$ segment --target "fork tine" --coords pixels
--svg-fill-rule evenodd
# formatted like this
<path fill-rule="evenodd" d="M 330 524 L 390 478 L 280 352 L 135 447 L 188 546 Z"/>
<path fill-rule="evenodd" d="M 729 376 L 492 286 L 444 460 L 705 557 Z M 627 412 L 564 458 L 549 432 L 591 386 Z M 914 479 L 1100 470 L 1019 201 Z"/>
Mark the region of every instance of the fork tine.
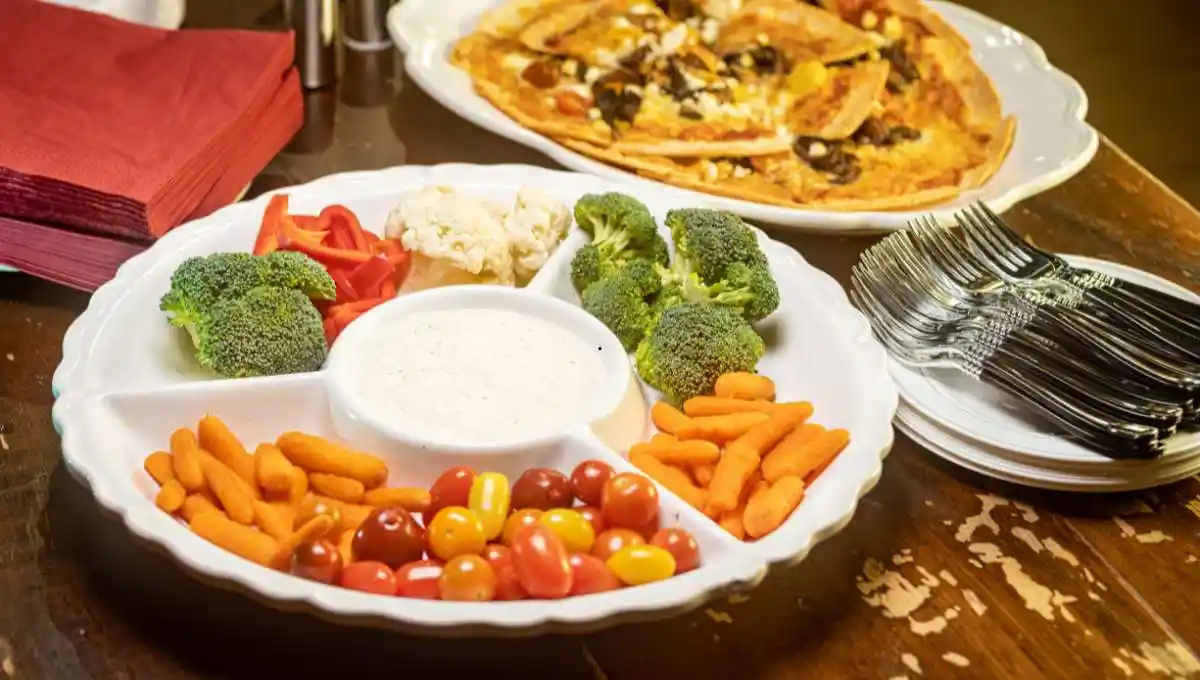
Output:
<path fill-rule="evenodd" d="M 1031 262 L 1032 258 L 1025 249 L 1023 240 L 1000 220 L 995 214 L 990 211 L 985 212 L 979 209 L 981 203 L 967 207 L 965 211 L 973 217 L 987 232 L 989 236 L 998 246 L 1002 248 L 1010 260 L 1022 265 Z"/>
<path fill-rule="evenodd" d="M 982 201 L 977 201 L 973 206 L 978 214 L 981 214 L 992 229 L 994 233 L 1003 236 L 1014 249 L 1026 254 L 1030 252 L 1044 253 L 1027 241 Z"/>
<path fill-rule="evenodd" d="M 999 276 L 1006 278 L 1011 277 L 1014 271 L 1019 265 L 1008 260 L 1004 255 L 1003 250 L 997 247 L 988 237 L 986 228 L 976 222 L 972 216 L 964 212 L 957 212 L 954 216 L 962 228 L 969 247 L 974 251 L 978 258 L 979 262 Z"/>

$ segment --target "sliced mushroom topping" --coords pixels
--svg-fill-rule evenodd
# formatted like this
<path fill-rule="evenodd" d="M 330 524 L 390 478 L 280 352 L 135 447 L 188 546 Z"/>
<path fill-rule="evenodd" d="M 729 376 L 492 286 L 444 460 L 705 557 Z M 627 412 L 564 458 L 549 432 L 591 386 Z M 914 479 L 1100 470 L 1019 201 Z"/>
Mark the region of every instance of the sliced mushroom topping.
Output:
<path fill-rule="evenodd" d="M 786 73 L 791 69 L 787 57 L 770 45 L 758 45 L 744 52 L 729 54 L 724 57 L 725 62 L 734 69 L 751 69 L 759 75 L 778 74 Z"/>
<path fill-rule="evenodd" d="M 798 157 L 815 170 L 830 175 L 830 181 L 835 184 L 848 184 L 858 179 L 861 175 L 861 169 L 857 157 L 847 151 L 841 141 L 823 140 L 813 137 L 801 136 L 796 138 L 793 148 Z"/>
<path fill-rule="evenodd" d="M 655 3 L 664 14 L 674 21 L 681 22 L 699 14 L 699 10 L 691 0 L 655 0 Z"/>
<path fill-rule="evenodd" d="M 870 145 L 880 147 L 890 147 L 903 141 L 913 141 L 921 138 L 920 131 L 905 125 L 899 125 L 889 128 L 881 119 L 874 117 L 868 117 L 858 129 L 850 136 L 857 145 Z"/>
<path fill-rule="evenodd" d="M 900 93 L 907 85 L 920 80 L 920 74 L 915 64 L 907 55 L 905 40 L 901 39 L 879 49 L 880 56 L 890 62 L 893 67 L 887 81 L 888 90 L 894 93 Z"/>
<path fill-rule="evenodd" d="M 642 104 L 641 83 L 639 76 L 625 71 L 614 71 L 595 81 L 592 86 L 592 90 L 595 106 L 600 112 L 601 119 L 614 129 L 618 129 L 618 123 L 628 124 L 632 122 Z"/>

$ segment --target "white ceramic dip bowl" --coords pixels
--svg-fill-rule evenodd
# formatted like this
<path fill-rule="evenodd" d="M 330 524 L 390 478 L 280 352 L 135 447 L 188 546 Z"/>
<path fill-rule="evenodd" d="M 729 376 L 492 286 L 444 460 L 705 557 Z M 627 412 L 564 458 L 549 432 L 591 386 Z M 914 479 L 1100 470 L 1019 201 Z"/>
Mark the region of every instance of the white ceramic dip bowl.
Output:
<path fill-rule="evenodd" d="M 557 447 L 574 435 L 581 435 L 616 412 L 630 392 L 631 376 L 628 356 L 617 339 L 602 323 L 580 308 L 553 297 L 499 286 L 464 285 L 433 289 L 402 296 L 377 307 L 346 328 L 330 353 L 324 372 L 333 423 L 339 434 L 361 449 L 403 456 L 416 453 L 479 456 L 526 454 Z M 377 370 L 380 374 L 414 360 L 393 330 L 405 321 L 432 312 L 479 312 L 480 318 L 495 318 L 486 312 L 497 311 L 547 323 L 578 339 L 579 349 L 595 358 L 595 384 L 588 384 L 574 418 L 547 423 L 545 429 L 525 428 L 522 435 L 504 438 L 490 437 L 486 444 L 466 438 L 456 438 L 442 425 L 443 436 L 429 435 L 430 428 L 414 425 L 418 413 L 388 412 L 376 403 L 368 403 L 370 391 L 364 389 L 363 381 L 375 379 L 369 373 Z M 496 348 L 496 354 L 481 360 L 501 364 L 506 360 L 503 343 Z M 483 321 L 472 330 L 482 334 L 478 344 L 487 345 L 488 324 Z M 563 386 L 548 384 L 541 387 L 551 394 Z M 540 414 L 532 411 L 527 417 L 535 420 Z"/>

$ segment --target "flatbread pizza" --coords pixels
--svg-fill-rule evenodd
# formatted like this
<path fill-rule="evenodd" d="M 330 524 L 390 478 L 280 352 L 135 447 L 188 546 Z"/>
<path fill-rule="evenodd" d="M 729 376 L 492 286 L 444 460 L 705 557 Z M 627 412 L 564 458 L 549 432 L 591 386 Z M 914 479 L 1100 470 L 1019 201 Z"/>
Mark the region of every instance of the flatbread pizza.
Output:
<path fill-rule="evenodd" d="M 972 58 L 969 44 L 932 10 L 915 0 L 510 0 L 482 16 L 476 31 L 456 43 L 451 60 L 470 75 L 476 91 L 520 124 L 588 157 L 676 186 L 765 204 L 839 211 L 906 210 L 942 202 L 985 183 L 1004 162 L 1015 132 L 1015 119 L 1004 116 L 1002 103 L 990 79 Z"/>

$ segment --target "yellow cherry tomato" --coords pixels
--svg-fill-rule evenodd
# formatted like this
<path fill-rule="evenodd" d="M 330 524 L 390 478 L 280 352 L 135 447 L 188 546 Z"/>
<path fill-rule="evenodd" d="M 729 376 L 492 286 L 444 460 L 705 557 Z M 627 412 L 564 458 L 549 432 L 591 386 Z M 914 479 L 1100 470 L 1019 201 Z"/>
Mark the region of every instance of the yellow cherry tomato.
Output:
<path fill-rule="evenodd" d="M 486 545 L 487 540 L 484 534 L 483 524 L 477 515 L 469 509 L 458 506 L 450 506 L 440 510 L 426 529 L 426 538 L 430 551 L 441 560 L 447 561 L 460 555 L 481 553 Z"/>
<path fill-rule="evenodd" d="M 508 479 L 501 473 L 484 473 L 476 476 L 471 485 L 468 502 L 468 508 L 475 513 L 483 524 L 486 539 L 491 540 L 499 536 L 502 531 L 509 512 L 511 493 Z"/>
<path fill-rule="evenodd" d="M 623 548 L 609 557 L 606 564 L 619 580 L 628 585 L 639 585 L 670 578 L 675 572 L 675 560 L 671 553 L 660 547 L 649 545 L 634 545 Z"/>
<path fill-rule="evenodd" d="M 552 509 L 543 513 L 539 519 L 539 523 L 552 531 L 560 538 L 571 553 L 587 553 L 591 551 L 596 539 L 595 531 L 591 522 L 580 513 L 574 510 L 566 509 Z"/>

